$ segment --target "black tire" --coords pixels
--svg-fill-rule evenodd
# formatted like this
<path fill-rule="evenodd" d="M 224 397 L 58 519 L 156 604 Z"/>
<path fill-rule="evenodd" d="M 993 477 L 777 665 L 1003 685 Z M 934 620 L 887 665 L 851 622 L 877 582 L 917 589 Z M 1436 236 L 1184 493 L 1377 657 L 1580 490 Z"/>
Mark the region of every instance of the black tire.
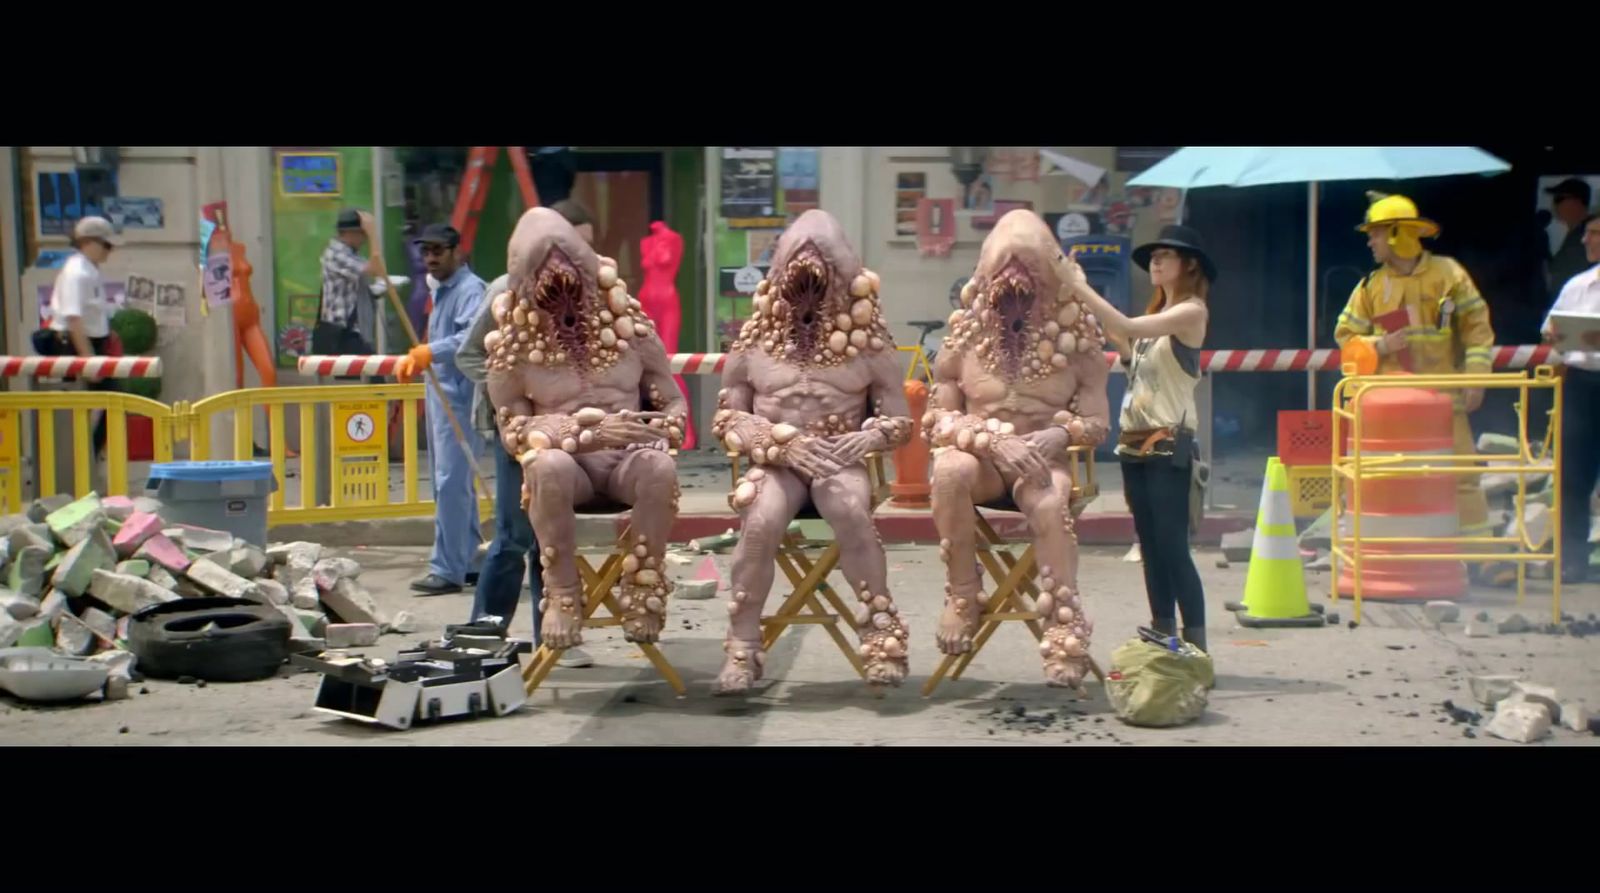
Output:
<path fill-rule="evenodd" d="M 134 614 L 129 627 L 129 647 L 138 659 L 137 667 L 148 676 L 171 679 L 186 676 L 217 682 L 251 681 L 272 676 L 287 658 L 290 623 L 277 609 L 244 599 L 213 597 L 180 600 L 146 608 Z M 202 632 L 211 623 L 217 627 Z"/>

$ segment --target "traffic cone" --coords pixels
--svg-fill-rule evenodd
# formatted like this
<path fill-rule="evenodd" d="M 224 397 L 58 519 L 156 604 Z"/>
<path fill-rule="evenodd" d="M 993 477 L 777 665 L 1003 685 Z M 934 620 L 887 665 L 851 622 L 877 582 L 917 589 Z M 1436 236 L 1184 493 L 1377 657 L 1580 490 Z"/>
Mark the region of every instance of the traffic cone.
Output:
<path fill-rule="evenodd" d="M 1257 516 L 1254 526 L 1256 533 L 1256 543 L 1260 542 L 1261 531 L 1264 526 L 1272 491 L 1270 487 L 1272 470 L 1276 466 L 1281 466 L 1281 461 L 1279 457 L 1273 456 L 1268 458 L 1262 486 Z M 1224 602 L 1224 608 L 1231 612 L 1239 612 L 1245 610 L 1248 594 L 1245 599 L 1235 602 Z M 1254 546 L 1251 553 L 1254 559 Z M 1247 595 L 1249 588 L 1247 584 Z"/>
<path fill-rule="evenodd" d="M 1248 627 L 1322 627 L 1325 623 L 1322 616 L 1312 611 L 1307 598 L 1304 575 L 1290 502 L 1287 469 L 1282 464 L 1269 461 L 1265 491 L 1247 576 L 1243 609 L 1236 616 L 1241 625 Z"/>

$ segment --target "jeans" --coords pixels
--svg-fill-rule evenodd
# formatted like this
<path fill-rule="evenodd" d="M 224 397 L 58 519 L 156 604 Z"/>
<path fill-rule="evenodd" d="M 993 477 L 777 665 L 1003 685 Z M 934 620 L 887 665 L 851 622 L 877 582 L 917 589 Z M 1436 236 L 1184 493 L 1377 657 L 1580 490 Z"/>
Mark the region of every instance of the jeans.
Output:
<path fill-rule="evenodd" d="M 1184 628 L 1203 628 L 1205 624 L 1204 592 L 1190 551 L 1189 506 L 1192 470 L 1188 467 L 1175 468 L 1170 457 L 1153 457 L 1143 461 L 1123 461 L 1121 466 L 1125 490 L 1141 547 L 1142 563 L 1152 620 L 1159 626 L 1175 630 L 1177 613 L 1181 610 Z"/>
<path fill-rule="evenodd" d="M 472 622 L 485 615 L 499 615 L 508 626 L 516 610 L 525 572 L 529 577 L 533 616 L 534 645 L 539 645 L 541 617 L 538 612 L 543 586 L 538 543 L 527 514 L 521 509 L 522 467 L 497 441 L 490 446 L 495 458 L 496 475 L 494 515 L 494 538 L 481 569 L 475 593 L 471 617 Z"/>
<path fill-rule="evenodd" d="M 1570 566 L 1587 566 L 1589 556 L 1590 502 L 1600 471 L 1600 373 L 1568 366 L 1564 375 L 1561 419 L 1562 483 L 1562 510 L 1561 515 L 1563 564 Z"/>

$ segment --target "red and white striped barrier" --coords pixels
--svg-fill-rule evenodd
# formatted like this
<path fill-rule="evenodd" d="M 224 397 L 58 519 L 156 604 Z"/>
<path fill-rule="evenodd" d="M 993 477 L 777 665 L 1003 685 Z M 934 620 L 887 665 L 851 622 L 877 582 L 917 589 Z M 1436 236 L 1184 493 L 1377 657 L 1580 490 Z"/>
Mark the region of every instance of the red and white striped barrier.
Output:
<path fill-rule="evenodd" d="M 67 356 L 0 356 L 0 377 L 64 378 L 73 377 L 88 377 L 117 379 L 159 377 L 162 371 L 160 358 L 139 356 L 123 357 L 93 356 L 89 357 Z"/>
<path fill-rule="evenodd" d="M 1334 349 L 1258 349 L 1254 350 L 1211 350 L 1202 352 L 1202 365 L 1209 373 L 1338 371 L 1341 365 L 1340 352 Z M 303 373 L 330 376 L 391 374 L 399 356 L 308 356 L 299 358 L 299 370 Z M 1496 370 L 1517 370 L 1561 362 L 1560 354 L 1547 345 L 1519 345 L 1492 348 L 1492 361 Z M 672 372 L 683 375 L 721 374 L 730 355 L 723 353 L 679 353 L 670 356 Z M 1106 352 L 1105 357 L 1108 364 L 1118 363 L 1116 352 Z"/>
<path fill-rule="evenodd" d="M 404 356 L 390 355 L 331 355 L 327 356 L 311 355 L 298 357 L 297 366 L 299 373 L 323 376 L 385 376 L 393 374 L 395 366 Z"/>

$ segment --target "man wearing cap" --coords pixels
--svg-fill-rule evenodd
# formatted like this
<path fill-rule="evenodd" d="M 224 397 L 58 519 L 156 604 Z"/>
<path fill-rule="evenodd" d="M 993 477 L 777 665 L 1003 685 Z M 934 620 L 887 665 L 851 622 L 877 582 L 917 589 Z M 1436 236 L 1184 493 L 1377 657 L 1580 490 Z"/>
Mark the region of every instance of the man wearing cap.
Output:
<path fill-rule="evenodd" d="M 1592 342 L 1564 354 L 1561 434 L 1562 566 L 1562 582 L 1583 582 L 1588 572 L 1591 498 L 1600 475 L 1600 343 Z M 1591 215 L 1575 227 L 1589 267 L 1565 282 L 1550 312 L 1600 315 L 1600 215 Z M 1542 329 L 1546 341 L 1554 341 L 1559 333 L 1548 316 Z"/>
<path fill-rule="evenodd" d="M 1576 177 L 1567 179 L 1544 191 L 1552 196 L 1553 214 L 1567 229 L 1560 247 L 1549 257 L 1550 285 L 1553 290 L 1561 290 L 1568 281 L 1592 265 L 1586 257 L 1584 243 L 1584 221 L 1590 214 L 1591 189 L 1587 182 Z"/>
<path fill-rule="evenodd" d="M 494 521 L 495 536 L 485 558 L 477 585 L 469 623 L 486 616 L 498 616 L 508 627 L 514 615 L 525 575 L 528 580 L 534 612 L 532 627 L 536 646 L 541 639 L 541 618 L 537 609 L 543 590 L 542 573 L 538 558 L 539 546 L 527 512 L 522 507 L 523 468 L 516 458 L 501 446 L 493 407 L 486 390 L 487 368 L 486 336 L 498 327 L 492 312 L 492 297 L 509 289 L 509 275 L 502 275 L 489 285 L 481 310 L 456 358 L 456 366 L 477 385 L 473 400 L 473 429 L 490 442 L 496 470 Z M 590 246 L 594 246 L 595 230 L 588 211 L 576 202 L 566 198 L 549 206 L 563 216 Z M 563 650 L 557 664 L 567 668 L 592 666 L 592 659 L 578 647 Z"/>
<path fill-rule="evenodd" d="M 50 331 L 35 335 L 35 348 L 40 354 L 55 356 L 69 355 L 86 356 L 105 355 L 109 340 L 111 309 L 105 296 L 100 268 L 121 241 L 115 234 L 112 224 L 103 217 L 91 216 L 80 219 L 74 228 L 72 242 L 75 252 L 69 257 L 56 277 L 50 299 Z M 106 418 L 102 414 L 93 431 L 93 441 L 96 451 L 103 449 L 106 439 Z M 90 390 L 115 390 L 115 384 L 108 380 L 88 378 L 85 383 Z"/>
<path fill-rule="evenodd" d="M 415 345 L 397 366 L 397 377 L 405 384 L 434 366 L 438 387 L 426 388 L 427 439 L 436 511 L 434 547 L 427 575 L 411 584 L 412 589 L 426 596 L 461 592 L 481 537 L 472 467 L 481 454 L 482 444 L 478 437 L 467 436 L 465 445 L 457 434 L 440 398 L 446 399 L 458 422 L 470 419 L 474 386 L 453 362 L 484 302 L 486 286 L 458 256 L 459 234 L 451 225 L 431 224 L 415 240 L 421 249 L 434 302 L 428 321 L 429 342 Z"/>
<path fill-rule="evenodd" d="M 1368 193 L 1373 202 L 1359 231 L 1366 233 L 1374 258 L 1381 266 L 1355 287 L 1336 327 L 1335 338 L 1342 348 L 1353 339 L 1360 339 L 1377 351 L 1379 374 L 1406 371 L 1422 374 L 1486 374 L 1492 371 L 1491 350 L 1494 340 L 1488 307 L 1466 270 L 1455 259 L 1426 252 L 1420 240 L 1438 235 L 1439 226 L 1420 216 L 1414 202 L 1403 196 Z M 1457 487 L 1461 536 L 1490 536 L 1487 504 L 1476 476 L 1461 475 Z M 1476 388 L 1458 392 L 1454 429 L 1455 452 L 1460 455 L 1474 454 L 1476 447 L 1465 415 L 1481 407 L 1485 391 Z"/>
<path fill-rule="evenodd" d="M 358 315 L 362 298 L 371 299 L 364 286 L 363 278 L 376 272 L 378 260 L 375 256 L 363 260 L 357 251 L 371 239 L 374 225 L 372 216 L 363 211 L 347 209 L 340 212 L 336 224 L 336 234 L 321 255 L 322 285 L 322 300 L 318 330 L 314 335 L 314 353 L 371 353 L 372 347 L 358 332 Z"/>

